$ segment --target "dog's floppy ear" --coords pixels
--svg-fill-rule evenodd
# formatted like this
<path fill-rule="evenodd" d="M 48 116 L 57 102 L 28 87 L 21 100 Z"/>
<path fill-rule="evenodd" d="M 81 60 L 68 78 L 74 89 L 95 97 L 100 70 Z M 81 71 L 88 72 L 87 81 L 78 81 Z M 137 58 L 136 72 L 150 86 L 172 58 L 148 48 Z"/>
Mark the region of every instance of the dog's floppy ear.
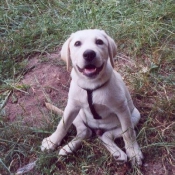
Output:
<path fill-rule="evenodd" d="M 61 51 L 61 55 L 62 61 L 63 59 L 66 63 L 67 67 L 67 71 L 69 71 L 71 62 L 70 55 L 70 50 L 69 46 L 71 39 L 71 35 L 65 42 L 62 47 Z"/>
<path fill-rule="evenodd" d="M 108 51 L 110 59 L 110 61 L 113 68 L 114 66 L 114 57 L 116 56 L 117 52 L 117 46 L 113 39 L 105 33 L 106 32 L 102 30 L 102 31 L 106 38 L 108 42 Z"/>

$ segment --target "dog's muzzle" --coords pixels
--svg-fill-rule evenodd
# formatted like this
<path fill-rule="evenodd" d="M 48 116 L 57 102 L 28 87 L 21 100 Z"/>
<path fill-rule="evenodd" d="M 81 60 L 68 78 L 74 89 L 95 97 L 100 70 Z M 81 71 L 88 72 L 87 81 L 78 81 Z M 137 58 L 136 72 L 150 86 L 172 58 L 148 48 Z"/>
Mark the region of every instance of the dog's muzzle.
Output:
<path fill-rule="evenodd" d="M 93 78 L 101 72 L 104 66 L 104 62 L 100 67 L 96 67 L 95 65 L 91 64 L 87 65 L 83 68 L 80 68 L 78 65 L 77 67 L 79 71 L 79 72 L 84 73 L 82 74 L 88 77 Z"/>

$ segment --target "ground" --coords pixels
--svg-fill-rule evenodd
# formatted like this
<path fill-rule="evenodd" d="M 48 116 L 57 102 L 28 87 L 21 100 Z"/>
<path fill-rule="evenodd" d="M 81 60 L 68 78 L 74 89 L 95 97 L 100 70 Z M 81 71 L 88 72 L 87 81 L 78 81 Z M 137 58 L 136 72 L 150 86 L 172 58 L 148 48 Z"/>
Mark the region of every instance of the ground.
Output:
<path fill-rule="evenodd" d="M 41 55 L 36 55 L 28 60 L 26 72 L 16 87 L 25 87 L 23 88 L 14 90 L 9 99 L 6 105 L 5 110 L 9 121 L 12 122 L 16 120 L 22 120 L 25 125 L 35 127 L 40 127 L 47 121 L 49 124 L 50 120 L 50 114 L 48 110 L 45 106 L 45 102 L 48 102 L 62 109 L 66 106 L 70 81 L 71 80 L 70 75 L 67 71 L 65 65 L 60 59 L 59 49 L 57 52 L 50 54 L 39 56 Z M 149 175 L 153 174 L 160 175 L 166 175 L 175 174 L 175 167 L 174 169 L 168 164 L 162 164 L 162 160 L 152 158 L 144 154 L 145 159 L 141 172 L 145 175 Z M 120 165 L 120 168 L 115 168 L 114 160 L 112 160 L 107 166 L 111 167 L 113 173 L 117 175 L 119 174 L 122 175 L 127 174 L 130 168 L 129 164 Z M 120 71 L 122 71 L 122 65 L 128 65 L 132 68 L 132 62 L 126 60 L 128 59 L 118 60 L 116 68 L 117 70 L 120 66 Z M 100 166 L 96 174 L 104 174 Z M 139 98 L 135 102 L 140 104 Z M 101 157 L 103 154 L 101 152 Z"/>
<path fill-rule="evenodd" d="M 30 70 L 24 76 L 19 83 L 18 86 L 23 86 L 28 90 L 15 90 L 10 97 L 5 109 L 9 120 L 13 121 L 18 118 L 25 116 L 23 119 L 27 124 L 35 125 L 42 124 L 42 118 L 45 117 L 45 119 L 49 121 L 48 115 L 49 117 L 48 111 L 45 106 L 45 102 L 52 103 L 60 108 L 64 109 L 66 104 L 69 86 L 70 79 L 70 75 L 66 70 L 64 66 L 57 65 L 59 61 L 55 61 L 59 58 L 59 52 L 55 52 L 55 53 L 46 55 L 41 60 L 38 55 L 29 59 L 28 64 L 26 70 Z"/>
<path fill-rule="evenodd" d="M 33 171 L 26 174 L 68 175 L 87 174 L 102 175 L 125 174 L 130 175 L 141 174 L 148 175 L 157 174 L 170 175 L 175 174 L 175 78 L 175 27 L 175 5 L 174 0 L 135 1 L 131 0 L 123 1 L 116 1 L 112 0 L 104 1 L 99 0 L 89 1 L 62 1 L 54 0 L 26 1 L 22 0 L 14 1 L 7 0 L 5 1 L 0 1 L 0 12 L 1 16 L 0 25 L 0 139 L 0 174 L 7 175 L 16 173 L 17 169 L 37 159 L 37 165 Z M 145 157 L 143 166 L 140 170 L 135 167 L 132 171 L 128 163 L 123 165 L 117 165 L 115 161 L 112 157 L 95 136 L 87 141 L 83 141 L 82 148 L 78 150 L 75 154 L 65 157 L 58 156 L 58 149 L 51 153 L 41 153 L 40 146 L 42 139 L 46 137 L 54 131 L 61 116 L 56 115 L 45 108 L 45 102 L 52 103 L 63 110 L 66 104 L 70 80 L 70 75 L 67 73 L 65 64 L 60 61 L 59 50 L 55 52 L 55 49 L 60 47 L 73 31 L 90 28 L 96 28 L 104 30 L 114 39 L 118 47 L 118 53 L 115 68 L 121 74 L 131 93 L 134 103 L 141 113 L 141 119 L 136 129 L 137 133 L 137 139 Z M 75 129 L 71 127 L 67 136 L 63 141 L 62 145 L 66 144 L 75 134 Z M 120 139 L 115 141 L 123 148 L 123 143 Z"/>

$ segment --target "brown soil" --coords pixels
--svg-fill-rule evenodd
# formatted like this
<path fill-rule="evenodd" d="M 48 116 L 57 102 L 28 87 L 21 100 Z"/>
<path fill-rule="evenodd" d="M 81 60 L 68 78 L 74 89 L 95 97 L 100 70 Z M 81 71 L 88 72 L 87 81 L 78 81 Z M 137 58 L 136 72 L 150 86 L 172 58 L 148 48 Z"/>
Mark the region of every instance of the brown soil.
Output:
<path fill-rule="evenodd" d="M 59 57 L 59 52 L 45 56 L 40 59 L 38 55 L 30 59 L 29 60 L 26 70 L 31 70 L 25 74 L 22 79 L 15 87 L 24 87 L 28 90 L 15 90 L 10 97 L 7 104 L 5 108 L 6 114 L 8 117 L 9 121 L 13 121 L 17 119 L 22 118 L 25 123 L 35 126 L 41 126 L 43 119 L 48 121 L 48 111 L 45 106 L 45 102 L 49 102 L 60 108 L 64 108 L 66 104 L 69 86 L 70 79 L 70 75 L 66 70 L 65 66 L 60 66 L 62 63 Z"/>

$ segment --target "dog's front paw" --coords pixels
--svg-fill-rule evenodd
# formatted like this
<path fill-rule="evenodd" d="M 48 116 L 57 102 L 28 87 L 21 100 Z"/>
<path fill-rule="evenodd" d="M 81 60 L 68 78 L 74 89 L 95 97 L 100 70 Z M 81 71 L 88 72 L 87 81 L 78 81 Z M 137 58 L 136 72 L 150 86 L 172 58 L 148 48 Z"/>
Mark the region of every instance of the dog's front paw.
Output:
<path fill-rule="evenodd" d="M 118 152 L 115 152 L 113 155 L 114 159 L 116 160 L 118 164 L 122 164 L 126 162 L 127 162 L 127 155 L 122 151 Z"/>
<path fill-rule="evenodd" d="M 70 142 L 66 145 L 59 151 L 59 155 L 60 155 L 64 156 L 72 153 L 76 151 L 79 147 L 81 142 L 76 142 L 72 141 Z"/>
<path fill-rule="evenodd" d="M 51 141 L 53 140 L 49 137 L 48 137 L 44 139 L 43 140 L 41 145 L 41 149 L 42 151 L 49 150 L 47 151 L 54 150 L 56 148 L 57 144 L 58 143 L 54 143 L 54 141 Z"/>
<path fill-rule="evenodd" d="M 136 141 L 133 145 L 129 146 L 127 146 L 126 151 L 126 152 L 128 156 L 131 161 L 131 163 L 134 167 L 134 165 L 138 165 L 141 166 L 142 164 L 143 155 L 141 151 L 137 142 Z"/>
<path fill-rule="evenodd" d="M 73 149 L 68 145 L 64 146 L 59 152 L 59 155 L 64 156 L 72 153 L 73 151 Z"/>

